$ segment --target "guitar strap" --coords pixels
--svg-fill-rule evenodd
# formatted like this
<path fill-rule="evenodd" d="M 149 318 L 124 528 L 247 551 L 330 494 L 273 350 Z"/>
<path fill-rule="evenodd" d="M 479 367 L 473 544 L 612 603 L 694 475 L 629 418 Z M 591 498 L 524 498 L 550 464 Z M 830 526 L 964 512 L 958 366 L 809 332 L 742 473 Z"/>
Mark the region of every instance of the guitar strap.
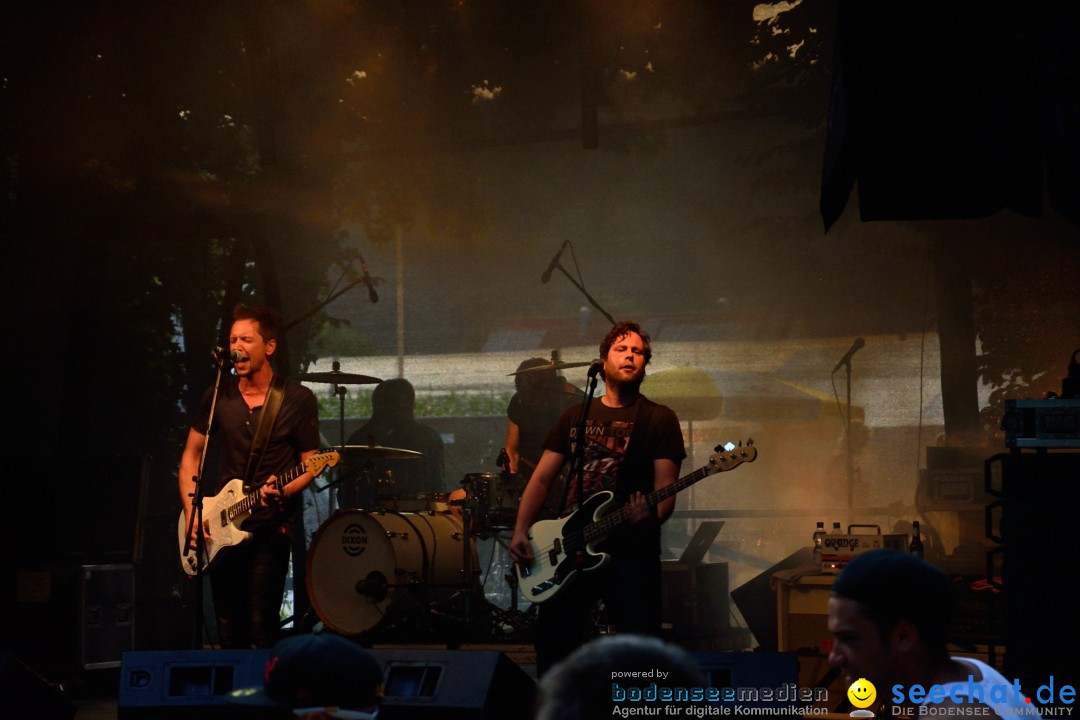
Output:
<path fill-rule="evenodd" d="M 620 466 L 616 487 L 620 488 L 633 480 L 628 473 L 632 472 L 631 468 L 638 466 L 638 458 L 643 455 L 645 438 L 647 432 L 649 428 L 652 412 L 658 404 L 642 396 L 640 406 L 635 417 L 626 455 Z"/>
<path fill-rule="evenodd" d="M 283 377 L 275 374 L 267 393 L 250 450 L 247 466 L 244 477 L 244 488 L 251 488 L 252 475 L 258 468 L 265 450 L 268 439 L 271 433 L 283 398 L 285 382 Z"/>

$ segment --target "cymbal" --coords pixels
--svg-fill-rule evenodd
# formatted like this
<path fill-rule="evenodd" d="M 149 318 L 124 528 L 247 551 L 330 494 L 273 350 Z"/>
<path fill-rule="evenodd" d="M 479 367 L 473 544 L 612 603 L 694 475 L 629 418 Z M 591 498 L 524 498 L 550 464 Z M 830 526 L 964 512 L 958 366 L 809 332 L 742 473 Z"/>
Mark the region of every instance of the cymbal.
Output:
<path fill-rule="evenodd" d="M 347 456 L 353 456 L 370 457 L 388 459 L 410 459 L 421 458 L 424 456 L 421 452 L 372 444 L 365 445 L 346 445 L 341 448 Z"/>
<path fill-rule="evenodd" d="M 379 378 L 357 374 L 347 373 L 336 370 L 331 371 L 299 374 L 298 379 L 302 381 L 341 384 L 377 384 L 383 381 Z"/>
<path fill-rule="evenodd" d="M 591 361 L 583 362 L 573 362 L 569 363 L 561 361 L 549 361 L 551 362 L 521 370 L 508 374 L 508 376 L 512 376 L 550 371 L 556 371 L 568 368 L 582 367 L 591 365 Z"/>

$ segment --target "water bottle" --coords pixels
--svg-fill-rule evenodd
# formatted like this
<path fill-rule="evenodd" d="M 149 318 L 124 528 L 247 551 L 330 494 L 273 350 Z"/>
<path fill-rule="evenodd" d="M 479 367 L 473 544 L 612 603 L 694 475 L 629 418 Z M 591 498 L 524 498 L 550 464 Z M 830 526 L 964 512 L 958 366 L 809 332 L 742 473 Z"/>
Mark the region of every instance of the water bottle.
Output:
<path fill-rule="evenodd" d="M 909 547 L 909 553 L 921 559 L 924 557 L 924 547 L 923 542 L 921 539 L 920 522 L 916 519 L 912 524 L 912 538 Z"/>
<path fill-rule="evenodd" d="M 823 544 L 826 533 L 823 521 L 818 521 L 813 535 L 812 554 L 812 560 L 814 565 L 819 568 L 821 567 Z"/>

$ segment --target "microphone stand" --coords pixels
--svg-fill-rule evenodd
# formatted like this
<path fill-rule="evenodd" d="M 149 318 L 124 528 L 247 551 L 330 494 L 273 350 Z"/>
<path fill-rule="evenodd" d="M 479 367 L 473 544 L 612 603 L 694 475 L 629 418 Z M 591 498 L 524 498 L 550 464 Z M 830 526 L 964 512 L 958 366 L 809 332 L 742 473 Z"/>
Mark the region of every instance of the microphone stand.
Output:
<path fill-rule="evenodd" d="M 205 495 L 203 480 L 203 473 L 209 445 L 209 437 L 215 416 L 225 358 L 224 354 L 214 353 L 217 369 L 208 422 L 206 441 L 204 442 L 196 475 L 192 478 L 194 486 L 191 514 L 186 528 L 185 557 L 191 549 L 193 528 L 196 553 L 195 594 L 195 612 L 193 634 L 193 649 L 200 649 L 202 644 L 204 581 L 204 558 L 206 554 L 206 541 L 203 522 L 203 499 Z"/>
<path fill-rule="evenodd" d="M 556 266 L 558 270 L 562 272 L 573 285 L 582 293 L 592 306 L 602 313 L 613 326 L 616 322 L 612 316 L 602 307 L 598 303 L 583 286 L 570 275 L 559 262 Z"/>
<path fill-rule="evenodd" d="M 568 479 L 576 478 L 577 498 L 577 503 L 579 510 L 584 504 L 583 472 L 584 462 L 584 450 L 586 439 L 586 422 L 597 385 L 597 377 L 594 373 L 588 378 L 586 396 L 582 404 L 582 412 L 577 424 L 577 434 L 570 471 Z M 585 558 L 585 544 L 579 542 L 575 557 L 576 567 L 583 567 Z"/>
<path fill-rule="evenodd" d="M 852 424 L 851 384 L 852 372 L 851 359 L 849 355 L 843 362 L 846 375 L 846 418 L 845 441 L 847 492 L 847 505 L 850 511 L 853 507 L 854 467 L 852 436 Z"/>

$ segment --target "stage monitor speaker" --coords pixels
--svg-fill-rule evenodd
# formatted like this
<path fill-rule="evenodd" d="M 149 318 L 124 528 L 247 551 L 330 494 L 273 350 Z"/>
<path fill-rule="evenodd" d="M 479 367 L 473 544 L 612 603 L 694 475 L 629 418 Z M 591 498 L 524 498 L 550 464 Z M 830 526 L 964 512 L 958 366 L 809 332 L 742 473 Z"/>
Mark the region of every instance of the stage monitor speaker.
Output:
<path fill-rule="evenodd" d="M 796 551 L 783 560 L 737 588 L 731 592 L 731 598 L 743 616 L 762 650 L 777 651 L 779 647 L 777 620 L 777 592 L 771 585 L 771 578 L 777 572 L 810 564 L 812 549 L 807 547 Z"/>
<path fill-rule="evenodd" d="M 193 650 L 189 651 L 141 651 L 124 653 L 121 665 L 117 702 L 119 720 L 152 720 L 197 717 L 201 720 L 213 720 L 237 717 L 237 709 L 227 704 L 227 695 L 236 688 L 262 686 L 269 650 Z"/>
<path fill-rule="evenodd" d="M 14 656 L 8 653 L 0 652 L 0 695 L 5 716 L 15 718 L 33 718 L 37 720 L 72 720 L 76 711 L 76 706 L 65 698 L 56 690 Z"/>
<path fill-rule="evenodd" d="M 536 688 L 536 681 L 501 652 L 474 650 L 435 650 L 379 649 L 372 652 L 384 668 L 385 694 L 379 715 L 382 720 L 437 718 L 441 720 L 528 720 L 532 717 Z"/>

